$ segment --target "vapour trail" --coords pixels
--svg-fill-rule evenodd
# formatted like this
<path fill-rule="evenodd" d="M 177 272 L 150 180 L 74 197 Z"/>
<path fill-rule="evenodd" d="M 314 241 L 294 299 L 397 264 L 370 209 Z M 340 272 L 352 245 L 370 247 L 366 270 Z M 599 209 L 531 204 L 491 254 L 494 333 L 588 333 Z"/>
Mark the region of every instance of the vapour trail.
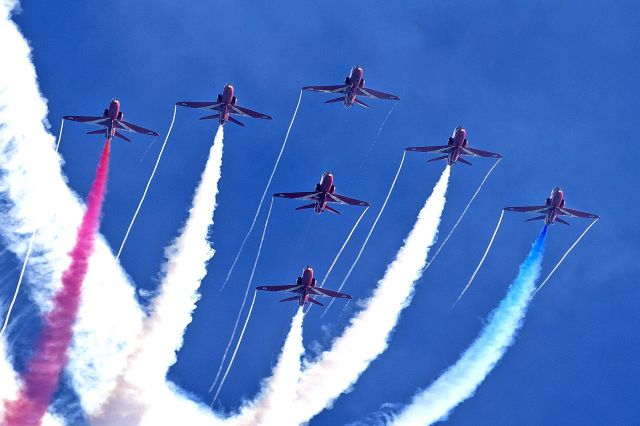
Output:
<path fill-rule="evenodd" d="M 586 234 L 590 229 L 599 219 L 599 217 L 593 221 L 569 248 L 564 254 L 558 262 L 551 271 L 534 292 L 533 295 L 535 296 L 549 280 L 564 260 Z"/>
<path fill-rule="evenodd" d="M 267 183 L 263 192 L 255 214 L 249 229 L 246 234 L 235 257 L 233 262 L 221 287 L 220 291 L 224 290 L 248 239 L 255 225 L 257 219 L 261 210 L 261 208 L 274 176 L 285 148 L 300 105 L 303 91 L 301 89 L 299 96 L 294 112 L 286 133 L 284 140 L 277 158 Z"/>
<path fill-rule="evenodd" d="M 279 358 L 271 376 L 263 381 L 260 392 L 255 399 L 245 404 L 241 407 L 238 415 L 228 419 L 226 423 L 229 426 L 249 426 L 258 425 L 287 426 L 291 424 L 288 418 L 287 409 L 295 398 L 296 394 L 296 387 L 300 378 L 301 370 L 301 358 L 304 352 L 302 335 L 303 311 L 301 306 L 293 318 L 290 330 L 287 336 Z"/>
<path fill-rule="evenodd" d="M 23 283 L 28 285 L 29 295 L 43 313 L 51 310 L 53 294 L 60 287 L 61 275 L 70 263 L 68 254 L 74 246 L 76 234 L 85 210 L 83 202 L 68 186 L 62 172 L 60 155 L 55 151 L 56 138 L 48 132 L 47 103 L 40 93 L 28 43 L 10 17 L 18 2 L 0 0 L 0 56 L 9 66 L 0 67 L 0 197 L 3 201 L 3 213 L 0 218 L 0 233 L 8 249 L 21 261 L 25 259 L 30 236 L 35 233 Z M 99 236 L 90 262 L 77 321 L 74 326 L 74 341 L 69 353 L 70 358 L 67 372 L 85 410 L 90 411 L 98 407 L 113 386 L 126 360 L 128 346 L 140 328 L 142 313 L 135 299 L 133 288 L 103 238 Z M 118 306 L 118 315 L 113 315 L 113 306 Z"/>
<path fill-rule="evenodd" d="M 150 305 L 150 316 L 145 320 L 142 332 L 136 341 L 136 347 L 110 399 L 102 411 L 102 415 L 94 416 L 93 424 L 141 424 L 150 411 L 168 408 L 171 403 L 167 395 L 158 397 L 158 388 L 166 388 L 166 375 L 169 369 L 176 361 L 176 352 L 181 348 L 185 330 L 192 320 L 192 315 L 200 296 L 198 292 L 202 281 L 206 274 L 206 265 L 214 253 L 207 237 L 213 222 L 223 157 L 223 127 L 219 126 L 199 183 L 195 191 L 188 217 L 179 235 L 165 251 L 166 262 L 163 268 L 162 279 L 156 296 Z M 185 425 L 190 423 L 185 419 Z"/>
<path fill-rule="evenodd" d="M 498 221 L 489 243 L 480 261 L 468 282 L 459 295 L 457 299 L 454 303 L 452 307 L 454 307 L 460 300 L 466 292 L 475 278 L 480 269 L 484 262 L 493 243 L 501 223 L 504 214 L 504 210 L 502 210 Z"/>
<path fill-rule="evenodd" d="M 247 284 L 242 302 L 236 318 L 232 332 L 225 350 L 215 377 L 208 391 L 212 392 L 219 378 L 230 347 L 236 334 L 240 319 L 245 306 L 261 253 L 263 244 L 271 213 L 273 204 L 273 198 L 272 198 L 266 218 L 258 249 L 256 255 L 249 279 Z M 222 383 L 218 388 L 216 395 L 218 394 L 222 385 Z M 239 339 L 236 349 L 236 352 L 240 343 Z M 233 362 L 233 358 L 230 362 L 230 364 Z"/>
<path fill-rule="evenodd" d="M 108 172 L 110 147 L 110 141 L 107 140 L 100 158 L 94 182 L 88 196 L 87 209 L 77 233 L 76 244 L 70 255 L 72 262 L 62 276 L 62 287 L 55 295 L 53 302 L 53 309 L 44 316 L 42 328 L 34 354 L 28 363 L 25 371 L 22 376 L 23 383 L 16 399 L 5 403 L 5 423 L 10 426 L 14 425 L 18 426 L 36 424 L 40 424 L 46 412 L 52 397 L 58 386 L 60 375 L 68 360 L 68 350 L 73 334 L 73 327 L 79 308 L 82 285 L 88 270 L 89 259 L 94 249 L 95 234 L 99 228 Z"/>
<path fill-rule="evenodd" d="M 340 292 L 346 283 L 359 260 L 372 234 L 375 229 L 380 218 L 386 207 L 388 201 L 394 188 L 403 165 L 407 151 L 403 151 L 403 155 L 394 178 L 383 203 L 369 231 L 366 236 L 364 241 L 355 259 L 341 283 L 337 291 Z M 332 299 L 327 306 L 321 315 L 321 319 L 328 312 L 334 301 L 334 299 Z"/>
<path fill-rule="evenodd" d="M 348 235 L 331 264 L 324 276 L 322 281 L 318 287 L 323 288 L 325 283 L 332 271 L 332 270 L 339 259 L 343 251 L 350 240 L 354 232 L 358 226 L 361 220 L 370 207 L 367 207 L 361 214 L 350 231 Z"/>
<path fill-rule="evenodd" d="M 29 239 L 27 250 L 25 256 L 20 272 L 16 288 L 13 295 L 1 329 L 0 330 L 0 339 L 3 336 L 7 328 L 15 303 L 19 294 L 27 265 L 32 252 L 34 240 L 37 234 L 37 230 L 35 230 Z M 64 120 L 61 120 L 61 124 L 55 150 L 58 153 L 63 130 Z M 3 253 L 8 249 L 4 249 Z"/>
<path fill-rule="evenodd" d="M 392 424 L 398 426 L 422 424 L 431 424 L 440 420 L 445 420 L 449 413 L 459 404 L 472 396 L 480 385 L 514 342 L 517 333 L 522 326 L 537 282 L 540 276 L 547 234 L 546 224 L 532 247 L 524 262 L 520 266 L 519 273 L 511 285 L 506 295 L 495 310 L 489 315 L 487 323 L 476 339 L 454 365 L 450 367 L 426 389 L 414 396 L 412 402 L 393 420 Z"/>
<path fill-rule="evenodd" d="M 319 357 L 304 368 L 297 390 L 297 397 L 285 411 L 293 424 L 302 424 L 307 422 L 325 408 L 330 406 L 336 398 L 351 388 L 373 360 L 386 350 L 389 338 L 399 319 L 400 313 L 410 303 L 416 283 L 421 277 L 429 249 L 434 242 L 445 202 L 445 197 L 450 174 L 450 165 L 446 167 L 420 212 L 413 227 L 392 263 L 388 265 L 386 272 L 370 298 L 362 303 L 363 309 L 354 316 L 341 336 L 333 341 L 330 349 L 322 353 Z"/>
<path fill-rule="evenodd" d="M 482 188 L 485 182 L 494 169 L 503 158 L 499 158 L 494 164 L 487 173 L 476 190 L 467 204 L 459 217 L 445 238 L 429 261 L 426 263 L 425 270 L 432 264 L 440 252 L 446 244 L 456 229 L 470 207 L 472 203 Z"/>
<path fill-rule="evenodd" d="M 131 220 L 126 231 L 125 235 L 117 252 L 116 256 L 116 260 L 119 259 L 128 238 L 131 230 L 148 192 L 151 183 L 154 178 L 155 174 L 172 130 L 176 115 L 177 107 L 178 106 L 174 105 L 174 110 L 171 122 L 169 128 L 162 145 L 155 163 L 140 200 L 138 204 Z"/>

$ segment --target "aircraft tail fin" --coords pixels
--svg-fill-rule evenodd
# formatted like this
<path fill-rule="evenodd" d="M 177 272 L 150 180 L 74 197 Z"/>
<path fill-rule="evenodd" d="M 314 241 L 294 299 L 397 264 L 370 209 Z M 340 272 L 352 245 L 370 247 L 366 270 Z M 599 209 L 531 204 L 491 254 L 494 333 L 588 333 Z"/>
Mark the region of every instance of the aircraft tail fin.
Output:
<path fill-rule="evenodd" d="M 464 164 L 471 166 L 472 164 L 472 163 L 468 161 L 461 157 L 459 157 L 457 161 L 458 161 Z"/>
<path fill-rule="evenodd" d="M 432 162 L 444 159 L 447 159 L 447 156 L 445 155 L 443 156 L 437 157 L 429 160 L 426 162 Z"/>
<path fill-rule="evenodd" d="M 369 105 L 365 103 L 359 99 L 355 97 L 354 102 L 366 108 L 369 108 Z"/>
<path fill-rule="evenodd" d="M 131 142 L 131 140 L 120 133 L 119 132 L 115 132 L 114 136 L 115 136 L 128 142 Z"/>
<path fill-rule="evenodd" d="M 316 300 L 311 297 L 308 297 L 308 301 L 315 304 L 320 306 L 324 306 L 325 305 L 320 302 Z"/>
<path fill-rule="evenodd" d="M 228 117 L 229 121 L 235 124 L 239 125 L 243 127 L 245 127 L 243 123 L 242 123 L 236 119 L 230 116 Z"/>
<path fill-rule="evenodd" d="M 325 205 L 326 210 L 330 211 L 336 214 L 340 214 L 341 213 L 327 204 L 326 207 Z"/>
<path fill-rule="evenodd" d="M 294 296 L 280 300 L 280 302 L 284 302 L 295 301 L 299 300 L 299 296 Z"/>
<path fill-rule="evenodd" d="M 556 217 L 556 221 L 565 225 L 569 226 L 570 224 L 562 219 Z"/>
<path fill-rule="evenodd" d="M 201 117 L 200 120 L 214 119 L 218 119 L 220 115 L 218 114 L 213 114 L 215 115 L 210 115 Z"/>
<path fill-rule="evenodd" d="M 332 99 L 331 99 L 324 102 L 325 103 L 331 103 L 342 102 L 344 101 L 344 97 L 340 97 Z"/>
<path fill-rule="evenodd" d="M 313 208 L 317 205 L 315 203 L 311 203 L 313 204 L 310 204 L 302 206 L 295 208 L 295 210 L 301 210 L 306 209 Z"/>
<path fill-rule="evenodd" d="M 545 215 L 542 215 L 534 217 L 524 220 L 528 222 L 529 221 L 544 220 L 546 216 Z"/>

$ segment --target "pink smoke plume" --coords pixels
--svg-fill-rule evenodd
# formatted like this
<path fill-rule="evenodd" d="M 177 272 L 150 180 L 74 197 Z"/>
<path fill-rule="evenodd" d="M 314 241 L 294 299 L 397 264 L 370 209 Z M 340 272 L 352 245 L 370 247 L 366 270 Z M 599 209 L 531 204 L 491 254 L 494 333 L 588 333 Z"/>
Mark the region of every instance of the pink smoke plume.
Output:
<path fill-rule="evenodd" d="M 43 326 L 35 352 L 22 375 L 22 385 L 17 399 L 5 403 L 5 413 L 4 424 L 9 426 L 40 425 L 43 417 L 58 386 L 60 374 L 68 360 L 67 350 L 72 337 L 72 328 L 78 312 L 82 284 L 88 269 L 89 259 L 94 249 L 95 235 L 99 227 L 109 165 L 110 141 L 106 140 L 96 172 L 96 176 L 88 196 L 87 208 L 78 231 L 75 245 L 70 254 L 71 263 L 62 276 L 62 286 L 55 295 L 52 310 L 46 314 L 43 320 Z"/>

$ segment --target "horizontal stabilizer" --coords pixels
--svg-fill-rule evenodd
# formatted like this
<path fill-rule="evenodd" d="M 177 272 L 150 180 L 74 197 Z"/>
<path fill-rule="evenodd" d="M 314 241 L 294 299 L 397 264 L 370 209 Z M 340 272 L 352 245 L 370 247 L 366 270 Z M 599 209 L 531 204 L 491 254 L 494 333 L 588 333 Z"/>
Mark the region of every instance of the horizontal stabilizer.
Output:
<path fill-rule="evenodd" d="M 315 304 L 320 306 L 324 306 L 325 305 L 320 302 L 319 302 L 316 300 L 310 297 L 308 297 L 308 301 Z"/>
<path fill-rule="evenodd" d="M 368 105 L 362 101 L 357 98 L 356 99 L 355 97 L 354 102 L 364 107 L 369 108 L 369 105 Z"/>
<path fill-rule="evenodd" d="M 331 99 L 324 102 L 325 103 L 331 103 L 342 102 L 344 101 L 344 97 L 340 97 L 332 99 Z"/>
<path fill-rule="evenodd" d="M 471 166 L 472 164 L 472 163 L 468 161 L 461 157 L 459 157 L 457 161 L 458 161 L 464 164 Z"/>
<path fill-rule="evenodd" d="M 119 132 L 115 132 L 115 136 L 128 142 L 131 142 L 131 140 L 120 133 Z"/>
<path fill-rule="evenodd" d="M 555 220 L 558 222 L 566 225 L 569 226 L 570 224 L 562 219 L 561 219 L 557 217 L 556 218 Z"/>
<path fill-rule="evenodd" d="M 295 208 L 295 210 L 301 210 L 306 209 L 313 208 L 317 205 L 315 203 L 311 203 L 313 204 L 310 204 Z"/>
<path fill-rule="evenodd" d="M 243 127 L 245 127 L 243 123 L 242 123 L 236 119 L 230 116 L 229 116 L 228 120 L 233 123 L 239 125 Z"/>
<path fill-rule="evenodd" d="M 327 204 L 326 207 L 325 205 L 326 210 L 330 211 L 336 214 L 340 214 L 341 213 Z"/>
<path fill-rule="evenodd" d="M 440 160 L 447 159 L 447 158 L 446 154 L 445 156 L 442 156 L 431 159 L 426 162 L 432 162 Z"/>
<path fill-rule="evenodd" d="M 87 132 L 86 134 L 103 134 L 103 136 L 106 132 L 106 129 L 99 129 L 101 130 L 96 130 Z"/>
<path fill-rule="evenodd" d="M 524 221 L 529 221 L 544 220 L 546 217 L 546 215 L 540 215 L 542 216 L 538 216 L 527 219 Z"/>
<path fill-rule="evenodd" d="M 220 115 L 218 114 L 213 114 L 215 115 L 210 115 L 201 117 L 200 120 L 214 119 L 218 119 Z"/>
<path fill-rule="evenodd" d="M 299 296 L 293 296 L 291 297 L 280 300 L 280 302 L 299 301 Z"/>

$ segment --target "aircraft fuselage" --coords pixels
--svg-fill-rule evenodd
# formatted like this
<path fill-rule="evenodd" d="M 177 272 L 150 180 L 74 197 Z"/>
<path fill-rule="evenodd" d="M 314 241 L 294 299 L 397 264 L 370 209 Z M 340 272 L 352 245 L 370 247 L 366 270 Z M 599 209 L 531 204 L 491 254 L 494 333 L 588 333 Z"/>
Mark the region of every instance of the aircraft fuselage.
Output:
<path fill-rule="evenodd" d="M 466 138 L 466 130 L 462 126 L 458 126 L 454 131 L 451 137 L 449 138 L 448 145 L 451 145 L 455 148 L 448 154 L 447 159 L 448 164 L 451 165 L 455 163 L 459 159 L 462 152 L 462 147 L 468 146 L 468 141 Z"/>
<path fill-rule="evenodd" d="M 346 84 L 350 85 L 350 87 L 345 95 L 344 105 L 348 108 L 354 104 L 357 94 L 358 87 L 362 87 L 364 85 L 363 74 L 363 67 L 357 66 L 352 68 L 352 70 L 349 76 L 346 80 Z"/>

